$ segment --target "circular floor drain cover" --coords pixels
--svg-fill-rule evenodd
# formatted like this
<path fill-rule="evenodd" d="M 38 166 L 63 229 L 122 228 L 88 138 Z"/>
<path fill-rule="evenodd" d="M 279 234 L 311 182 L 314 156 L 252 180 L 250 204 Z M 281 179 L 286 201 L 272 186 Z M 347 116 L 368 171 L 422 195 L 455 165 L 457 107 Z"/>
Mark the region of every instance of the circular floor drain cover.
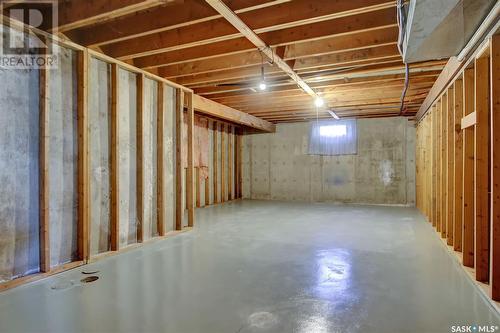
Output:
<path fill-rule="evenodd" d="M 52 286 L 51 287 L 52 290 L 62 290 L 67 289 L 73 286 L 75 284 L 71 281 L 61 281 Z"/>
<path fill-rule="evenodd" d="M 90 283 L 95 281 L 99 279 L 99 277 L 97 276 L 88 276 L 90 277 L 86 277 L 82 279 L 81 280 L 82 283 Z"/>

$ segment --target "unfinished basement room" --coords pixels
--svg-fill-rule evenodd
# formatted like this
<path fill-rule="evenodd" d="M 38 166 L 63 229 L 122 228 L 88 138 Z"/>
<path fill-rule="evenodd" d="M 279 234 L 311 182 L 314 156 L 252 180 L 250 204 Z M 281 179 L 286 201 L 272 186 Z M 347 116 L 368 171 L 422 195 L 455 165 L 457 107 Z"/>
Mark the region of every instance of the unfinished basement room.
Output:
<path fill-rule="evenodd" d="M 500 333 L 500 0 L 0 0 L 0 333 Z"/>

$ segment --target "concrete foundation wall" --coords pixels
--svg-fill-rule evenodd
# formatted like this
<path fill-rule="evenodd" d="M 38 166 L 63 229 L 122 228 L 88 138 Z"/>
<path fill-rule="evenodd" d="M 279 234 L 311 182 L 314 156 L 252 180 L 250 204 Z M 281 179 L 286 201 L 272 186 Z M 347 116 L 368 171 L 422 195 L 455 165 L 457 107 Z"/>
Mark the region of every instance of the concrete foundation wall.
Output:
<path fill-rule="evenodd" d="M 39 271 L 39 121 L 39 83 L 38 70 L 5 70 L 0 68 L 0 81 L 2 85 L 0 92 L 0 123 L 2 127 L 0 135 L 0 282 Z M 31 95 L 27 92 L 36 92 Z"/>
<path fill-rule="evenodd" d="M 78 175 L 77 163 L 78 159 L 77 95 L 77 56 L 75 51 L 54 45 L 54 51 L 59 59 L 57 68 L 49 71 L 49 147 L 48 151 L 49 161 L 49 213 L 50 265 L 54 267 L 77 259 L 78 201 L 77 179 Z"/>
<path fill-rule="evenodd" d="M 119 70 L 118 113 L 118 141 L 119 195 L 119 227 L 120 233 L 119 237 L 120 247 L 124 247 L 137 242 L 137 173 L 136 169 L 137 165 L 137 138 L 135 134 L 137 133 L 137 107 L 136 74 L 121 69 Z"/>
<path fill-rule="evenodd" d="M 90 204 L 92 208 L 90 212 L 90 253 L 93 255 L 109 251 L 110 247 L 110 173 L 111 162 L 110 160 L 111 144 L 111 111 L 110 88 L 110 65 L 102 61 L 92 58 L 90 62 L 89 77 L 89 143 L 91 154 L 89 154 L 90 176 Z"/>
<path fill-rule="evenodd" d="M 242 158 L 243 178 L 243 198 L 256 199 L 353 203 L 414 205 L 415 168 L 414 155 L 415 137 L 414 124 L 405 118 L 397 118 L 363 119 L 357 120 L 358 132 L 358 151 L 356 155 L 325 156 L 308 155 L 309 123 L 279 124 L 275 134 L 258 134 L 243 136 L 243 154 Z"/>

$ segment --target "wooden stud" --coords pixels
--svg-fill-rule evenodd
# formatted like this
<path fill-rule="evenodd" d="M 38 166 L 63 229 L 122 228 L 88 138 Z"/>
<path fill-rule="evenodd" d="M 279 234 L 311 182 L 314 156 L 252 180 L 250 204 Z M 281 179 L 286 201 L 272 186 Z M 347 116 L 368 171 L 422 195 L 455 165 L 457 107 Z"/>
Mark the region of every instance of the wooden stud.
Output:
<path fill-rule="evenodd" d="M 442 137 L 443 134 L 442 131 L 441 104 L 440 101 L 436 101 L 436 124 L 437 136 L 436 153 L 435 151 L 436 157 L 436 231 L 440 233 L 441 229 L 441 224 L 443 212 L 442 211 L 442 197 L 441 199 L 442 193 Z"/>
<path fill-rule="evenodd" d="M 232 200 L 234 199 L 233 194 L 233 165 L 234 161 L 233 158 L 234 154 L 233 135 L 233 126 L 229 125 L 228 128 L 228 200 Z"/>
<path fill-rule="evenodd" d="M 210 176 L 211 175 L 207 174 L 204 181 L 204 185 L 205 195 L 204 193 L 205 199 L 205 207 L 210 205 Z M 207 118 L 207 131 L 209 134 L 210 128 L 210 122 Z M 208 150 L 208 147 L 207 148 Z"/>
<path fill-rule="evenodd" d="M 491 262 L 490 275 L 491 295 L 493 300 L 500 301 L 500 35 L 494 35 L 490 41 L 490 73 L 491 119 L 491 217 Z"/>
<path fill-rule="evenodd" d="M 475 139 L 474 134 L 475 130 L 474 127 L 469 127 L 463 130 L 463 139 L 464 141 L 463 152 L 463 225 L 462 252 L 463 250 L 463 265 L 469 267 L 474 267 L 474 216 L 475 212 L 474 191 L 474 155 Z M 474 68 L 469 68 L 464 70 L 463 84 L 464 98 L 464 115 L 466 116 L 474 112 Z"/>
<path fill-rule="evenodd" d="M 438 185 L 437 187 L 438 182 L 437 161 L 438 138 L 439 136 L 437 130 L 438 116 L 435 104 L 432 108 L 432 131 L 433 135 L 432 146 L 432 181 L 433 185 L 432 190 L 432 225 L 436 228 L 437 216 L 437 193 Z"/>
<path fill-rule="evenodd" d="M 183 153 L 182 135 L 183 127 L 184 92 L 180 89 L 176 89 L 176 129 L 175 133 L 176 165 L 176 211 L 175 230 L 183 230 L 183 217 L 184 213 L 183 204 L 183 172 L 184 172 L 182 159 Z"/>
<path fill-rule="evenodd" d="M 157 82 L 157 158 L 157 226 L 158 234 L 160 237 L 165 235 L 165 209 L 166 205 L 165 201 L 164 172 L 164 144 L 163 146 L 164 138 L 164 114 L 165 110 L 164 103 L 164 84 L 161 82 Z"/>
<path fill-rule="evenodd" d="M 40 231 L 39 235 L 40 239 L 40 272 L 50 272 L 50 234 L 49 230 L 50 226 L 49 191 L 49 151 L 50 147 L 49 143 L 50 139 L 49 110 L 49 80 L 50 71 L 46 68 L 39 69 L 40 119 L 40 149 L 39 154 L 40 162 L 40 219 L 39 225 Z"/>
<path fill-rule="evenodd" d="M 89 136 L 88 115 L 88 77 L 89 55 L 87 51 L 78 51 L 77 104 L 78 134 L 78 233 L 78 259 L 87 263 L 90 253 L 90 223 L 89 218 L 90 214 L 89 195 L 90 191 L 89 165 L 89 145 L 88 141 Z"/>
<path fill-rule="evenodd" d="M 482 57 L 475 60 L 475 106 L 477 121 L 475 128 L 475 206 L 476 210 L 475 219 L 475 264 L 476 280 L 483 282 L 487 282 L 489 278 L 489 192 L 489 115 L 489 59 L 486 57 Z"/>
<path fill-rule="evenodd" d="M 441 97 L 441 107 L 442 127 L 441 162 L 441 169 L 442 173 L 441 182 L 441 213 L 441 238 L 447 238 L 448 205 L 448 165 L 447 161 L 448 141 L 447 142 L 448 135 L 447 98 L 446 94 Z"/>
<path fill-rule="evenodd" d="M 119 163 L 119 149 L 118 145 L 119 141 L 119 122 L 118 118 L 119 106 L 119 99 L 118 95 L 119 87 L 119 68 L 117 64 L 113 63 L 111 65 L 111 148 L 110 155 L 111 164 L 110 168 L 111 188 L 110 192 L 111 200 L 110 214 L 111 216 L 110 220 L 111 228 L 111 251 L 118 251 L 120 246 L 119 213 Z"/>
<path fill-rule="evenodd" d="M 461 120 L 463 116 L 463 83 L 462 79 L 457 79 L 454 84 L 454 141 L 454 199 L 453 206 L 454 216 L 453 227 L 454 225 L 453 234 L 453 246 L 455 251 L 462 252 L 462 240 L 463 218 L 462 210 L 463 204 L 463 141 L 461 125 Z"/>
<path fill-rule="evenodd" d="M 200 167 L 194 167 L 195 171 L 195 183 L 196 191 L 195 189 L 196 197 L 196 207 L 199 208 L 201 207 L 201 182 L 200 171 Z"/>
<path fill-rule="evenodd" d="M 214 204 L 220 203 L 219 199 L 218 184 L 218 138 L 219 132 L 218 127 L 218 122 L 214 120 L 213 125 L 213 157 L 212 155 L 213 161 L 213 196 Z"/>
<path fill-rule="evenodd" d="M 194 186 L 193 182 L 194 178 L 194 114 L 193 97 L 193 93 L 189 92 L 187 95 L 187 121 L 188 125 L 187 128 L 188 140 L 187 144 L 188 160 L 186 180 L 187 187 L 186 191 L 187 195 L 188 225 L 190 227 L 194 227 Z"/>
<path fill-rule="evenodd" d="M 221 157 L 221 201 L 224 202 L 226 201 L 226 195 L 227 191 L 226 184 L 226 162 L 226 133 L 227 133 L 226 129 L 226 125 L 224 122 L 221 126 L 221 153 L 220 151 Z"/>
<path fill-rule="evenodd" d="M 447 93 L 447 108 L 448 106 L 447 115 L 448 116 L 447 123 L 447 170 L 448 174 L 447 185 L 447 224 L 446 231 L 447 229 L 446 237 L 448 245 L 453 245 L 453 232 L 454 228 L 453 224 L 454 220 L 454 188 L 455 180 L 454 169 L 455 143 L 454 139 L 455 127 L 454 104 L 454 91 L 453 86 L 449 86 Z"/>
<path fill-rule="evenodd" d="M 144 109 L 144 75 L 139 73 L 136 77 L 136 93 L 137 91 L 136 108 L 137 115 L 136 122 L 136 138 L 137 142 L 136 159 L 136 178 L 137 186 L 136 193 L 137 207 L 136 205 L 137 213 L 137 242 L 140 243 L 144 241 L 144 223 L 145 219 L 144 210 L 144 174 L 143 170 L 144 158 L 143 146 L 144 132 L 143 133 L 144 127 L 143 115 Z"/>

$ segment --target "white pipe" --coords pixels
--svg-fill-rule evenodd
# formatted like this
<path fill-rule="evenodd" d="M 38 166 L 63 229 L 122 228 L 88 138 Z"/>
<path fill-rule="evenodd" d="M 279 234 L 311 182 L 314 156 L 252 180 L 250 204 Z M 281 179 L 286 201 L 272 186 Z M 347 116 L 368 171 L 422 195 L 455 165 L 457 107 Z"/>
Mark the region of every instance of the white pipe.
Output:
<path fill-rule="evenodd" d="M 487 33 L 489 28 L 498 21 L 500 14 L 500 2 L 497 2 L 493 8 L 469 41 L 459 54 L 457 58 L 460 62 L 463 61 L 470 52 L 475 49 L 476 44 L 483 39 L 483 35 Z"/>

